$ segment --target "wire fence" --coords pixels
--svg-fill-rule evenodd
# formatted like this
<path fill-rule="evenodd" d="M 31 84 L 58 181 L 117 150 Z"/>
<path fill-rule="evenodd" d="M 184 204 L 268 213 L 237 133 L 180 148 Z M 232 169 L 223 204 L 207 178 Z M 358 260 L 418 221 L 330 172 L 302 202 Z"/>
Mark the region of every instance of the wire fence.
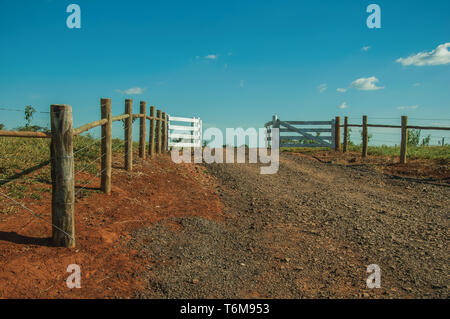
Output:
<path fill-rule="evenodd" d="M 27 124 L 25 132 L 22 127 L 17 131 L 7 131 L 0 127 L 0 157 L 5 160 L 2 164 L 8 163 L 11 167 L 0 168 L 0 187 L 4 187 L 1 192 L 2 197 L 5 201 L 24 209 L 35 217 L 43 218 L 27 205 L 14 198 L 16 194 L 6 194 L 3 189 L 16 190 L 25 181 L 33 183 L 30 173 L 51 163 L 51 172 L 45 171 L 45 177 L 38 177 L 42 183 L 51 184 L 52 194 L 52 220 L 56 220 L 59 224 L 50 223 L 53 227 L 53 240 L 55 244 L 67 247 L 74 247 L 75 243 L 73 224 L 74 220 L 74 204 L 79 194 L 89 188 L 92 183 L 101 176 L 100 190 L 109 196 L 111 188 L 112 162 L 112 154 L 117 152 L 119 148 L 124 148 L 124 170 L 132 171 L 133 146 L 132 127 L 135 119 L 140 118 L 139 139 L 139 157 L 146 159 L 146 121 L 150 119 L 149 149 L 147 153 L 151 156 L 167 151 L 168 139 L 168 115 L 160 110 L 156 111 L 154 106 L 150 106 L 150 115 L 146 115 L 146 102 L 140 101 L 140 113 L 132 114 L 132 99 L 125 100 L 125 112 L 117 116 L 111 116 L 111 99 L 101 99 L 100 107 L 101 111 L 101 119 L 83 125 L 73 130 L 72 108 L 66 105 L 51 105 L 51 112 L 44 112 L 33 110 L 33 114 L 47 114 L 51 114 L 52 127 L 58 129 L 52 130 L 50 134 L 46 132 L 42 133 L 32 131 L 36 126 L 31 125 L 32 117 L 23 110 L 14 108 L 0 107 L 0 111 L 15 112 L 24 112 Z M 123 122 L 124 138 L 121 142 L 112 138 L 112 124 L 115 120 Z M 101 138 L 95 138 L 90 135 L 80 135 L 90 130 L 101 127 Z M 32 145 L 24 140 L 29 138 L 38 138 L 39 143 Z M 16 138 L 16 144 L 12 145 L 7 142 L 7 138 Z M 78 186 L 73 183 L 77 175 L 81 181 Z M 5 150 L 16 151 L 11 155 L 5 154 Z M 31 163 L 37 164 L 29 168 L 22 167 Z M 100 150 L 100 155 L 95 155 L 94 149 Z M 90 176 L 87 180 L 83 180 L 86 176 L 88 170 Z M 39 153 L 38 158 L 33 158 L 34 153 Z M 101 169 L 97 168 L 101 160 Z M 66 241 L 69 237 L 73 241 Z M 35 122 L 37 117 L 32 116 Z M 41 152 L 45 149 L 45 154 Z"/>

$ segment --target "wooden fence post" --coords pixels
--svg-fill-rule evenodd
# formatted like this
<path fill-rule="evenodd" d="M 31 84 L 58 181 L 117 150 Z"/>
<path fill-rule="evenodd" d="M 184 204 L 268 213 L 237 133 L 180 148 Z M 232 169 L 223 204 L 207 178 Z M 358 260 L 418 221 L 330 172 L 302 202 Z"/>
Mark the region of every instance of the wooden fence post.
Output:
<path fill-rule="evenodd" d="M 139 155 L 142 159 L 146 159 L 146 108 L 146 102 L 142 101 L 140 103 L 140 114 L 144 116 L 140 118 L 140 130 L 139 149 Z"/>
<path fill-rule="evenodd" d="M 339 116 L 338 115 L 335 119 L 335 151 L 338 151 L 338 153 L 341 149 L 341 132 L 340 125 L 341 121 Z"/>
<path fill-rule="evenodd" d="M 157 154 L 161 154 L 161 133 L 162 127 L 161 110 L 157 110 L 156 129 L 156 145 L 157 151 L 156 149 Z"/>
<path fill-rule="evenodd" d="M 363 121 L 362 126 L 363 124 L 362 131 L 362 158 L 367 157 L 368 149 L 368 132 L 367 121 L 367 117 L 365 114 L 363 117 Z"/>
<path fill-rule="evenodd" d="M 109 120 L 106 124 L 102 125 L 101 132 L 102 139 L 101 144 L 101 189 L 105 194 L 110 195 L 111 189 L 111 177 L 112 155 L 112 123 L 111 116 L 112 118 L 111 107 L 111 99 L 107 98 L 101 98 L 101 118 Z"/>
<path fill-rule="evenodd" d="M 152 158 L 155 154 L 155 108 L 156 107 L 152 106 L 150 108 L 150 123 L 149 128 L 150 126 L 149 139 L 149 153 Z"/>
<path fill-rule="evenodd" d="M 167 120 L 166 113 L 167 112 L 162 112 L 162 144 L 161 149 L 162 147 L 162 152 L 165 153 L 166 151 L 167 146 L 166 142 L 167 136 L 167 123 L 166 118 Z"/>
<path fill-rule="evenodd" d="M 51 124 L 52 136 L 51 140 L 52 186 L 52 238 L 55 245 L 66 247 L 75 247 L 74 197 L 74 170 L 73 147 L 72 141 L 73 135 L 73 129 L 72 108 L 68 105 L 51 105 Z"/>
<path fill-rule="evenodd" d="M 169 150 L 169 145 L 168 147 L 169 143 L 169 116 L 170 115 L 166 114 L 166 119 L 165 117 L 166 122 L 165 129 L 165 141 L 166 145 L 165 150 L 167 153 Z"/>
<path fill-rule="evenodd" d="M 125 114 L 129 114 L 129 117 L 125 119 L 125 132 L 124 136 L 125 148 L 125 169 L 128 171 L 132 171 L 132 158 L 133 152 L 132 129 L 132 125 L 133 121 L 132 112 L 132 100 L 130 99 L 126 99 L 125 102 Z"/>
<path fill-rule="evenodd" d="M 344 128 L 343 145 L 343 152 L 345 153 L 347 152 L 348 140 L 348 118 L 349 117 L 345 116 L 344 121 Z"/>
<path fill-rule="evenodd" d="M 408 117 L 406 116 L 402 116 L 401 119 L 401 142 L 400 159 L 400 163 L 405 165 L 406 161 L 407 152 L 408 134 L 408 127 L 407 129 L 408 121 Z"/>

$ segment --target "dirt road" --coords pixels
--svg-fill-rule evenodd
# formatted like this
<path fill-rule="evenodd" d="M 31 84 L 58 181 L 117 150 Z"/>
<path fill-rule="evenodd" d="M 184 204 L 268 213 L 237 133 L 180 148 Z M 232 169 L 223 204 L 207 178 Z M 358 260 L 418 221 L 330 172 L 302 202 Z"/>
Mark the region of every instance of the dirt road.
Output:
<path fill-rule="evenodd" d="M 294 154 L 281 155 L 280 171 L 275 175 L 260 175 L 257 164 L 222 164 L 204 165 L 205 169 L 216 178 L 216 190 L 225 205 L 223 220 L 206 219 L 202 217 L 174 217 L 170 226 L 158 223 L 134 232 L 130 245 L 144 253 L 149 262 L 146 275 L 149 286 L 137 297 L 152 298 L 210 298 L 214 297 L 233 298 L 305 298 L 318 297 L 345 298 L 376 297 L 381 298 L 400 297 L 449 298 L 448 243 L 450 187 L 396 179 L 365 168 L 323 163 Z M 366 285 L 366 267 L 375 263 L 381 267 L 381 288 L 369 290 Z"/>

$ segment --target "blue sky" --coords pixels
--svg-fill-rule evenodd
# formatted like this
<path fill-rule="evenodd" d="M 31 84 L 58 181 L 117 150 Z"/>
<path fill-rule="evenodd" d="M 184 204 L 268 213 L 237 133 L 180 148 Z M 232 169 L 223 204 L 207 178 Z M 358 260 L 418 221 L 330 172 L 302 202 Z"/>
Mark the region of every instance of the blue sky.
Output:
<path fill-rule="evenodd" d="M 450 126 L 450 66 L 445 55 L 440 60 L 433 51 L 440 45 L 450 42 L 450 0 L 420 1 L 356 1 L 352 0 L 282 1 L 173 1 L 29 0 L 0 0 L 0 108 L 20 108 L 30 104 L 40 111 L 48 111 L 50 104 L 69 104 L 73 107 L 75 126 L 98 119 L 100 97 L 112 97 L 113 114 L 123 113 L 124 98 L 133 98 L 136 111 L 141 100 L 161 108 L 173 116 L 201 117 L 205 127 L 260 127 L 275 114 L 286 120 L 321 120 L 348 115 L 356 123 L 363 114 L 367 114 L 371 123 L 398 123 L 400 115 L 409 115 L 411 123 Z M 371 2 L 381 6 L 382 29 L 368 29 L 366 8 Z M 66 8 L 71 2 L 81 6 L 81 29 L 68 29 Z M 22 113 L 0 111 L 0 121 L 10 129 L 23 123 Z M 48 114 L 36 114 L 36 124 L 48 124 Z M 379 142 L 400 139 L 395 132 L 378 138 Z M 140 94 L 126 94 L 130 88 L 139 88 Z M 114 126 L 114 135 L 121 136 L 120 124 Z M 450 135 L 432 131 L 433 138 Z M 430 54 L 424 58 L 416 55 L 422 52 Z M 402 59 L 413 56 L 411 61 Z M 424 62 L 434 65 L 419 65 Z"/>

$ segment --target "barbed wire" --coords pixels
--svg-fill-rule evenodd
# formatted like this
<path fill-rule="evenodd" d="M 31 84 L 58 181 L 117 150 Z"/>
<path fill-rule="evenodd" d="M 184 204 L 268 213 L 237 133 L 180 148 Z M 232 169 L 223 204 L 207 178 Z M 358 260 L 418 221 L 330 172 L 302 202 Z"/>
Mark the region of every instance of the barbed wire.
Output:
<path fill-rule="evenodd" d="M 26 110 L 23 109 L 14 109 L 10 108 L 0 107 L 0 110 L 5 111 L 23 112 Z M 35 110 L 34 113 L 49 114 L 50 114 L 50 112 L 42 111 Z"/>
<path fill-rule="evenodd" d="M 75 155 L 83 150 L 93 146 L 94 145 L 102 141 L 107 137 L 105 136 L 106 137 L 101 137 L 101 138 L 96 140 L 96 141 L 89 145 L 85 146 L 78 150 L 73 153 L 73 155 Z"/>
<path fill-rule="evenodd" d="M 68 236 L 74 240 L 75 240 L 75 238 L 62 229 L 45 219 L 37 213 L 32 210 L 21 203 L 15 200 L 2 192 L 0 192 L 0 195 L 8 199 L 17 205 L 21 206 L 24 209 L 32 214 L 33 216 L 38 218 L 51 225 Z"/>
<path fill-rule="evenodd" d="M 86 183 L 76 192 L 75 193 L 75 197 L 90 184 L 91 184 L 91 182 L 104 172 L 107 168 L 107 167 L 103 169 L 103 170 L 98 173 Z M 118 145 L 111 149 L 114 150 L 118 148 L 124 146 L 121 144 Z M 97 160 L 105 155 L 103 155 L 96 159 Z"/>

